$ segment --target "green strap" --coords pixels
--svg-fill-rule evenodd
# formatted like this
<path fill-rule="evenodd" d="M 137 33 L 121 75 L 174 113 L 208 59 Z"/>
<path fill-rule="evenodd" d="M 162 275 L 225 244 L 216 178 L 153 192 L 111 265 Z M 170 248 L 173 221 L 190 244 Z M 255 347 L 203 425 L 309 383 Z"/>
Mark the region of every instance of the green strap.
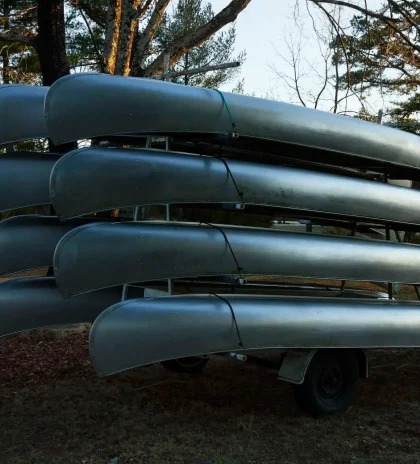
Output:
<path fill-rule="evenodd" d="M 217 92 L 218 92 L 222 99 L 224 105 L 229 116 L 233 131 L 233 133 L 234 133 L 238 132 L 234 129 L 236 129 L 236 124 L 228 106 L 228 105 L 223 94 L 220 90 L 216 89 L 211 89 L 213 90 Z"/>

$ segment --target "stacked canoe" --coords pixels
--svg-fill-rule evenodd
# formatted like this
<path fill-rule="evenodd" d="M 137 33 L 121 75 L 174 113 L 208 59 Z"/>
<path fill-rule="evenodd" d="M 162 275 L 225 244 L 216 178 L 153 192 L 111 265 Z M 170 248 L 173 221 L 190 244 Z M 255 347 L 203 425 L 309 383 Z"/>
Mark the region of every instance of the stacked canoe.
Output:
<path fill-rule="evenodd" d="M 249 211 L 270 211 L 281 217 L 309 218 L 318 223 L 341 224 L 371 233 L 376 228 L 399 231 L 420 230 L 420 191 L 390 183 L 420 180 L 420 139 L 415 135 L 371 123 L 278 102 L 158 81 L 92 74 L 77 74 L 60 79 L 50 88 L 23 86 L 0 86 L 0 145 L 8 146 L 18 141 L 49 138 L 55 146 L 89 139 L 89 148 L 74 149 L 65 154 L 8 151 L 0 156 L 0 212 L 51 204 L 54 215 L 18 215 L 0 222 L 0 277 L 34 269 L 50 268 L 49 276 L 7 279 L 0 286 L 0 336 L 44 326 L 93 321 L 90 342 L 92 360 L 99 374 L 106 375 L 141 365 L 177 358 L 236 350 L 279 348 L 420 346 L 420 306 L 414 302 L 400 302 L 342 291 L 339 299 L 319 297 L 325 293 L 303 290 L 299 297 L 291 286 L 262 284 L 243 285 L 243 294 L 219 293 L 238 277 L 261 276 L 420 284 L 420 248 L 414 245 L 353 237 L 295 233 L 278 230 L 215 224 L 100 219 L 96 213 L 119 208 L 166 204 L 223 207 L 235 204 Z M 217 275 L 216 291 L 142 299 L 143 288 L 170 279 L 206 289 Z M 144 146 L 134 150 L 126 145 Z"/>

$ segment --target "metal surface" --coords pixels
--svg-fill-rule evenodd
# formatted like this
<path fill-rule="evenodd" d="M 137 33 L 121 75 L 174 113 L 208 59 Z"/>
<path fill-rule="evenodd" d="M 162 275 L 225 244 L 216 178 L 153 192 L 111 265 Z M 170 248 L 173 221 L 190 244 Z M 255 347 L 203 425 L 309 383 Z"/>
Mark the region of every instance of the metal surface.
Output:
<path fill-rule="evenodd" d="M 31 206 L 50 204 L 49 182 L 51 171 L 54 165 L 61 156 L 48 153 L 22 152 L 14 152 L 12 153 L 0 154 L 0 212 Z"/>
<path fill-rule="evenodd" d="M 214 296 L 171 297 L 154 299 L 138 299 L 119 303 L 103 312 L 95 321 L 92 327 L 90 339 L 90 353 L 93 364 L 99 375 L 108 375 L 143 365 L 170 359 L 214 353 L 241 350 L 231 310 L 225 300 L 228 300 L 235 314 L 244 350 L 259 350 L 275 348 L 365 348 L 420 347 L 420 305 L 412 302 L 341 300 L 320 299 L 229 296 L 223 296 L 224 300 Z"/>
<path fill-rule="evenodd" d="M 44 87 L 27 85 L 0 85 L 0 145 L 8 143 L 31 139 L 43 138 L 47 138 L 48 134 L 44 114 L 44 100 L 47 93 L 48 87 Z"/>
<path fill-rule="evenodd" d="M 77 219 L 64 223 L 60 223 L 57 217 L 51 216 L 23 215 L 13 217 L 0 222 L 0 276 L 42 267 L 47 267 L 53 265 L 53 255 L 57 243 L 66 233 L 72 229 L 90 222 L 84 219 Z"/>
<path fill-rule="evenodd" d="M 121 287 L 117 287 L 87 294 L 70 300 L 65 300 L 56 285 L 53 277 L 11 279 L 0 283 L 0 337 L 10 334 L 38 328 L 56 325 L 87 322 L 91 322 L 106 308 L 120 301 Z M 140 297 L 138 289 L 135 294 Z"/>
<path fill-rule="evenodd" d="M 57 213 L 63 220 L 84 214 L 126 206 L 145 205 L 164 203 L 233 203 L 242 201 L 238 192 L 242 192 L 244 204 L 272 206 L 306 212 L 328 213 L 333 215 L 398 223 L 420 224 L 420 191 L 388 185 L 383 183 L 303 170 L 230 160 L 223 161 L 217 158 L 146 149 L 142 150 L 89 148 L 77 150 L 64 155 L 54 167 L 51 177 L 51 198 Z M 234 177 L 238 190 L 233 182 Z"/>
<path fill-rule="evenodd" d="M 58 243 L 54 257 L 54 271 L 58 285 L 67 297 L 92 290 L 120 284 L 138 282 L 146 280 L 228 274 L 238 274 L 238 263 L 243 275 L 275 275 L 352 280 L 420 283 L 420 246 L 361 240 L 354 238 L 285 233 L 271 230 L 229 226 L 218 226 L 157 222 L 131 222 L 119 224 L 91 224 L 71 231 Z M 226 240 L 225 235 L 236 257 L 236 263 Z"/>
<path fill-rule="evenodd" d="M 172 280 L 174 290 L 173 294 L 209 293 L 207 292 L 229 294 L 253 294 L 276 295 L 324 297 L 343 298 L 384 298 L 388 299 L 388 293 L 347 287 L 342 290 L 340 286 L 335 285 L 305 284 L 296 284 L 288 283 L 280 284 L 261 281 L 252 281 L 245 284 L 222 282 L 221 279 L 217 281 L 213 281 L 211 277 L 200 279 L 188 279 Z M 141 284 L 150 297 L 168 295 L 167 288 L 167 281 L 144 282 Z M 232 277 L 232 281 L 237 280 Z"/>
<path fill-rule="evenodd" d="M 278 374 L 278 379 L 287 382 L 294 384 L 302 384 L 304 380 L 307 370 L 313 357 L 316 353 L 317 349 L 298 349 L 294 350 L 291 350 L 287 352 L 281 365 Z"/>
<path fill-rule="evenodd" d="M 46 114 L 49 133 L 54 143 L 59 144 L 68 141 L 115 134 L 144 133 L 176 134 L 181 133 L 195 134 L 199 138 L 200 134 L 232 133 L 232 123 L 222 98 L 218 91 L 196 87 L 184 86 L 161 81 L 95 74 L 77 74 L 62 78 L 51 86 L 46 99 Z M 376 163 L 420 169 L 420 139 L 416 135 L 361 120 L 281 102 L 261 99 L 237 94 L 222 93 L 241 137 L 229 141 L 229 146 L 257 139 L 287 144 L 285 148 L 276 151 L 282 156 L 326 162 L 333 165 L 348 165 L 351 160 L 369 165 Z M 261 141 L 251 149 L 262 152 Z M 287 145 L 293 145 L 293 151 Z"/>

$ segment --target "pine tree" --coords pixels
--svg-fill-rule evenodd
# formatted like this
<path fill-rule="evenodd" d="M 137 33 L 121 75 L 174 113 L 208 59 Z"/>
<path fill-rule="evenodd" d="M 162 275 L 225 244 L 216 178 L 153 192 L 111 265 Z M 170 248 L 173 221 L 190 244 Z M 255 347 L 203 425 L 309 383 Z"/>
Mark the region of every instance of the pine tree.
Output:
<path fill-rule="evenodd" d="M 165 15 L 155 37 L 154 45 L 157 50 L 163 49 L 170 43 L 196 30 L 215 17 L 210 3 L 203 4 L 202 0 L 180 0 L 171 14 Z M 232 25 L 228 30 L 217 33 L 198 46 L 193 48 L 171 66 L 170 71 L 185 71 L 197 68 L 237 61 L 243 64 L 245 57 L 245 51 L 236 56 L 233 53 L 236 36 L 235 25 Z M 216 88 L 233 79 L 238 73 L 238 68 L 230 68 L 194 75 L 190 75 L 172 78 L 173 82 L 210 88 Z"/>

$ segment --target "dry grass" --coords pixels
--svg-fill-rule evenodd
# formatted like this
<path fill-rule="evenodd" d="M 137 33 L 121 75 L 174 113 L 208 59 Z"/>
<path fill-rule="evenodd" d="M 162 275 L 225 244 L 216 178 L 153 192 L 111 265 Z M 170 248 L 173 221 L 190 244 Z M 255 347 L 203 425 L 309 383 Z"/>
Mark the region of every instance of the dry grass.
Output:
<path fill-rule="evenodd" d="M 371 379 L 362 382 L 360 394 L 353 407 L 345 414 L 316 420 L 301 414 L 296 407 L 290 387 L 277 381 L 275 373 L 253 366 L 217 358 L 213 359 L 200 377 L 171 374 L 159 366 L 138 369 L 134 372 L 101 380 L 97 378 L 88 360 L 86 332 L 79 334 L 41 331 L 0 341 L 0 463 L 96 463 L 192 463 L 196 464 L 275 463 L 341 463 L 388 464 L 420 462 L 420 402 L 419 398 L 420 352 L 413 350 L 371 352 Z"/>

